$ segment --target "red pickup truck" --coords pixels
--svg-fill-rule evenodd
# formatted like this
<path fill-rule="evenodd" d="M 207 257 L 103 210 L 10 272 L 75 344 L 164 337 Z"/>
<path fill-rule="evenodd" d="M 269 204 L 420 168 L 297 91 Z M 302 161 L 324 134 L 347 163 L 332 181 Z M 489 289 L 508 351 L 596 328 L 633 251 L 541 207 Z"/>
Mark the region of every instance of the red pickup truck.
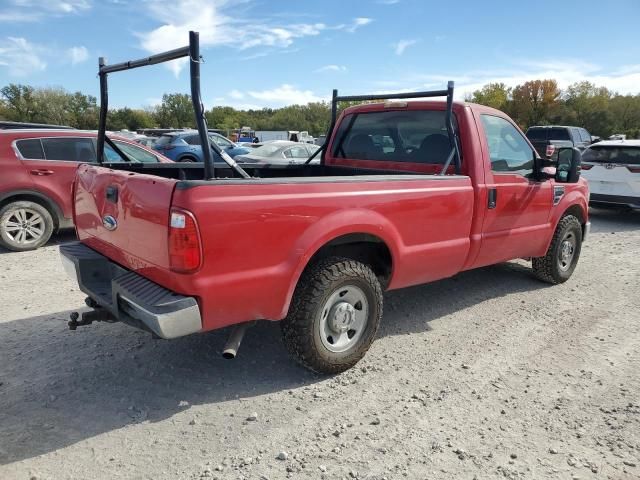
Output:
<path fill-rule="evenodd" d="M 335 373 L 349 368 L 362 358 L 375 337 L 383 309 L 383 292 L 449 277 L 461 271 L 518 258 L 531 259 L 534 274 L 543 281 L 560 284 L 572 275 L 589 228 L 587 183 L 579 177 L 580 153 L 573 149 L 561 149 L 554 174 L 549 172 L 550 161 L 541 159 L 513 121 L 502 112 L 482 106 L 453 101 L 453 84 L 445 91 L 386 96 L 388 101 L 349 107 L 336 119 L 338 101 L 373 99 L 380 97 L 338 97 L 334 90 L 333 120 L 319 164 L 272 166 L 193 164 L 79 166 L 75 184 L 74 219 L 80 242 L 60 247 L 64 264 L 88 295 L 87 304 L 94 309 L 70 321 L 71 328 L 97 320 L 122 321 L 168 339 L 236 324 L 228 349 L 233 356 L 248 322 L 260 319 L 281 322 L 285 345 L 302 364 L 319 373 Z M 198 62 L 191 62 L 194 105 L 199 123 L 203 121 L 196 81 Z M 441 96 L 448 100 L 406 102 L 400 98 Z M 198 59 L 193 40 L 186 52 Z"/>

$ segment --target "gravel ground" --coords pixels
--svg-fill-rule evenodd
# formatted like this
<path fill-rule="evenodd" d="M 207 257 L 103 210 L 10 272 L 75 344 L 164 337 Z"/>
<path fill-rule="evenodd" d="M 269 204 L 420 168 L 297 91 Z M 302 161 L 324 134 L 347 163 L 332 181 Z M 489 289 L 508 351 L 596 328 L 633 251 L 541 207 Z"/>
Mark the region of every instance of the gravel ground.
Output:
<path fill-rule="evenodd" d="M 70 312 L 82 306 L 83 296 L 62 271 L 55 245 L 30 253 L 0 253 L 0 479 L 12 479 L 211 478 L 228 479 L 320 479 L 581 478 L 640 479 L 640 294 L 640 212 L 593 210 L 594 229 L 572 280 L 554 288 L 533 280 L 522 261 L 467 272 L 452 279 L 386 294 L 385 316 L 379 337 L 365 359 L 352 370 L 334 377 L 318 377 L 298 367 L 286 354 L 276 324 L 259 324 L 248 332 L 237 359 L 231 362 L 219 358 L 226 331 L 168 341 L 157 340 L 124 325 L 94 325 L 69 332 L 65 323 Z M 72 240 L 69 234 L 57 238 L 59 242 Z"/>

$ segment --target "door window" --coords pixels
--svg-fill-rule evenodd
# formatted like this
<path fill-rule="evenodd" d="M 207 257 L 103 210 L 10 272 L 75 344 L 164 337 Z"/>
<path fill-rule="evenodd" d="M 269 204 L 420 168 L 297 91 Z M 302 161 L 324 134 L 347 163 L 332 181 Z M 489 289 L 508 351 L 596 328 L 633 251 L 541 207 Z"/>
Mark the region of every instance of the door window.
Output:
<path fill-rule="evenodd" d="M 591 143 L 591 137 L 588 131 L 585 130 L 587 129 L 582 128 L 580 129 L 581 137 L 583 142 Z"/>
<path fill-rule="evenodd" d="M 28 139 L 26 140 L 20 140 L 16 142 L 16 146 L 22 158 L 27 159 L 44 159 L 44 152 L 42 148 L 42 145 L 39 139 Z"/>
<path fill-rule="evenodd" d="M 481 115 L 481 120 L 484 128 L 489 151 L 492 171 L 500 173 L 516 173 L 528 177 L 532 176 L 534 165 L 534 152 L 521 133 L 509 122 L 503 118 L 490 115 Z"/>
<path fill-rule="evenodd" d="M 59 138 L 45 138 L 41 139 L 44 155 L 46 160 L 66 161 L 87 162 L 96 162 L 96 155 L 92 138 L 77 138 L 61 137 Z"/>
<path fill-rule="evenodd" d="M 578 143 L 583 141 L 581 137 L 580 129 L 576 128 L 572 128 L 572 134 L 574 141 L 574 143 Z"/>
<path fill-rule="evenodd" d="M 185 136 L 184 140 L 187 144 L 192 145 L 201 145 L 201 143 L 199 135 L 194 135 L 186 137 Z"/>

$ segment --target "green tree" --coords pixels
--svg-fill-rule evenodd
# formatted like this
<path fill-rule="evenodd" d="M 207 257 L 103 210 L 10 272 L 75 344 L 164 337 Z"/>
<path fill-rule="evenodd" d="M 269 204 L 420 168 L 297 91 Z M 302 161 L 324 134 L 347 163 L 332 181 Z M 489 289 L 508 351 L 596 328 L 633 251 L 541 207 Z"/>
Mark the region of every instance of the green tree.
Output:
<path fill-rule="evenodd" d="M 163 94 L 162 103 L 157 108 L 154 115 L 156 122 L 160 127 L 169 128 L 195 128 L 195 117 L 190 95 L 178 93 Z"/>
<path fill-rule="evenodd" d="M 37 112 L 36 102 L 34 98 L 34 88 L 28 85 L 14 84 L 10 84 L 0 89 L 0 95 L 3 101 L 5 110 L 8 120 L 30 122 L 34 121 L 34 118 Z"/>
<path fill-rule="evenodd" d="M 523 127 L 527 127 L 536 124 L 549 124 L 556 118 L 559 112 L 561 103 L 561 92 L 555 80 L 549 79 L 528 81 L 521 85 L 516 86 L 512 92 L 512 98 L 509 111 L 517 122 Z"/>
<path fill-rule="evenodd" d="M 503 83 L 489 83 L 465 98 L 466 101 L 491 107 L 500 110 L 506 110 L 511 96 L 512 89 Z"/>

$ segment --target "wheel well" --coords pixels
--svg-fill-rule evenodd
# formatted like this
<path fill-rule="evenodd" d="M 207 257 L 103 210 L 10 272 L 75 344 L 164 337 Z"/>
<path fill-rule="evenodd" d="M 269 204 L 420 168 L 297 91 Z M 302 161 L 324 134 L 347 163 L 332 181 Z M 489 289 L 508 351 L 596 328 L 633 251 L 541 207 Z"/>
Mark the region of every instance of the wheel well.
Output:
<path fill-rule="evenodd" d="M 1 208 L 8 204 L 18 201 L 30 201 L 38 204 L 45 208 L 50 214 L 54 223 L 54 232 L 59 228 L 61 221 L 62 213 L 57 205 L 56 205 L 50 200 L 44 197 L 31 193 L 25 192 L 27 193 L 19 193 L 13 194 L 0 200 L 0 208 Z"/>
<path fill-rule="evenodd" d="M 186 160 L 187 159 L 191 159 L 196 162 L 198 161 L 198 159 L 195 155 L 191 154 L 184 154 L 180 156 L 177 161 L 180 162 L 182 162 Z"/>
<path fill-rule="evenodd" d="M 391 252 L 385 242 L 378 237 L 370 234 L 359 233 L 345 235 L 335 238 L 320 248 L 311 258 L 308 265 L 310 265 L 324 258 L 335 256 L 349 258 L 360 262 L 370 266 L 378 278 L 384 290 L 390 279 L 393 269 L 393 264 Z"/>
<path fill-rule="evenodd" d="M 583 211 L 580 205 L 574 204 L 567 209 L 562 216 L 563 217 L 568 215 L 572 215 L 576 217 L 579 221 L 581 225 L 584 225 L 586 222 L 585 216 Z"/>
<path fill-rule="evenodd" d="M 572 215 L 576 217 L 580 223 L 582 227 L 583 234 L 584 236 L 586 220 L 585 215 L 582 209 L 579 204 L 574 204 L 567 209 L 563 214 L 561 218 L 568 215 Z"/>

